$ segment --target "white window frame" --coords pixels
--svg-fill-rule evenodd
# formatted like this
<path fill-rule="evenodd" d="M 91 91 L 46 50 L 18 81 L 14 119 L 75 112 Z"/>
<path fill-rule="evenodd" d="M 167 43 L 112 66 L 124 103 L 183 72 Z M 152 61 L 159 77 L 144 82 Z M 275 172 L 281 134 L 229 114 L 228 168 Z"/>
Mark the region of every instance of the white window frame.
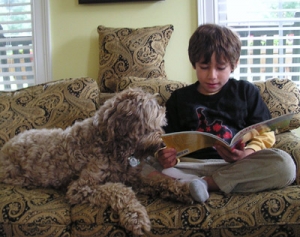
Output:
<path fill-rule="evenodd" d="M 51 51 L 50 34 L 49 0 L 32 0 L 27 3 L 31 5 L 31 26 L 32 36 L 30 37 L 32 41 L 32 65 L 31 74 L 34 80 L 31 81 L 31 85 L 35 85 L 51 81 L 52 79 Z M 3 89 L 6 91 L 15 90 L 15 81 L 11 81 L 11 85 L 14 85 L 13 87 L 14 89 Z M 17 89 L 21 89 L 22 87 L 17 87 Z M 23 84 L 23 88 L 27 85 Z M 4 83 L 7 84 L 9 85 L 9 83 Z"/>
<path fill-rule="evenodd" d="M 214 23 L 217 21 L 215 17 L 216 7 L 217 7 L 214 0 L 208 0 L 210 1 L 204 0 L 197 0 L 197 4 L 198 20 L 198 25 L 209 23 Z"/>
<path fill-rule="evenodd" d="M 218 5 L 216 0 L 197 0 L 198 21 L 198 25 L 199 25 L 207 23 L 214 23 L 218 22 L 219 19 L 217 19 L 218 15 L 216 14 L 218 11 Z M 235 77 L 235 78 L 239 78 L 240 76 L 239 71 L 239 64 L 238 67 L 232 75 L 236 76 Z M 297 85 L 300 87 L 300 81 L 296 80 Z"/>
<path fill-rule="evenodd" d="M 33 12 L 33 32 L 35 67 L 34 65 L 35 80 L 35 84 L 39 84 L 51 81 L 52 79 L 52 73 L 51 54 L 50 29 L 49 4 L 49 0 L 32 0 Z"/>

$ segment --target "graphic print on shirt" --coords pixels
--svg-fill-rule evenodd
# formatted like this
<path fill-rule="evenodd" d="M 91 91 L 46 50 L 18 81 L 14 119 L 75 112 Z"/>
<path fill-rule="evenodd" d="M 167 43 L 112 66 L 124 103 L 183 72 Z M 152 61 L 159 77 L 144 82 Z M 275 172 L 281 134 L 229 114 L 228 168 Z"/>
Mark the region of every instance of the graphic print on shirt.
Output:
<path fill-rule="evenodd" d="M 219 137 L 229 142 L 230 142 L 233 136 L 231 131 L 227 126 L 223 125 L 223 123 L 222 121 L 217 119 L 213 121 L 212 122 L 207 119 L 203 112 L 206 109 L 202 107 L 200 107 L 197 109 L 197 113 L 199 121 L 197 131 L 202 132 L 210 133 Z"/>

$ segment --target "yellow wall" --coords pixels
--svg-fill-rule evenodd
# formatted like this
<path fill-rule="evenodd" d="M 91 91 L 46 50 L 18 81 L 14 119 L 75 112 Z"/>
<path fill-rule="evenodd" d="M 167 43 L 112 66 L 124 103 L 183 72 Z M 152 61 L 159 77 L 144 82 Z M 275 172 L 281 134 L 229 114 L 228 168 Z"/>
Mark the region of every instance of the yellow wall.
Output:
<path fill-rule="evenodd" d="M 104 4 L 78 4 L 78 0 L 50 0 L 50 6 L 52 58 L 52 72 L 54 80 L 65 78 L 87 76 L 97 79 L 98 69 L 98 35 L 96 30 L 98 25 L 103 25 L 109 27 L 130 27 L 134 28 L 159 25 L 170 24 L 174 24 L 174 31 L 166 51 L 165 60 L 165 65 L 168 78 L 174 80 L 189 82 L 194 82 L 196 79 L 194 72 L 189 62 L 187 51 L 188 43 L 189 38 L 197 26 L 197 0 L 171 0 L 147 2 L 106 3 Z"/>
<path fill-rule="evenodd" d="M 139 27 L 170 24 L 174 25 L 174 31 L 166 51 L 165 60 L 166 71 L 169 79 L 183 81 L 191 83 L 197 80 L 194 71 L 190 65 L 187 53 L 188 42 L 189 38 L 197 26 L 197 0 L 169 0 L 153 2 L 141 2 L 115 3 L 79 5 L 77 0 L 50 0 L 51 34 L 52 56 L 52 71 L 54 80 L 65 78 L 88 76 L 96 79 L 98 72 L 98 46 L 97 41 L 98 37 L 96 29 L 98 25 L 102 25 L 110 27 Z M 295 132 L 300 136 L 300 128 Z"/>

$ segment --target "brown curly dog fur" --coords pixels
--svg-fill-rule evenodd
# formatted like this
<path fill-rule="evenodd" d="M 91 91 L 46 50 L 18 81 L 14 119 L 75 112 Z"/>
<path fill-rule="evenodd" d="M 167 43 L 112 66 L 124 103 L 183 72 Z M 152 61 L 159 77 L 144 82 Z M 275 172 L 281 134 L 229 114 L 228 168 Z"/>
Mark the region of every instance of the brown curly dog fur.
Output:
<path fill-rule="evenodd" d="M 137 235 L 150 230 L 150 221 L 145 208 L 137 199 L 131 187 L 137 192 L 169 198 L 185 202 L 192 203 L 188 186 L 170 178 L 158 175 L 154 178 L 142 177 L 141 171 L 146 158 L 162 146 L 162 141 L 160 137 L 163 132 L 161 127 L 166 124 L 164 108 L 158 105 L 154 95 L 144 92 L 140 89 L 128 89 L 108 100 L 100 108 L 93 117 L 78 122 L 64 130 L 60 129 L 43 129 L 26 131 L 14 137 L 3 146 L 0 155 L 0 181 L 7 184 L 18 185 L 25 187 L 48 187 L 67 190 L 67 198 L 71 204 L 90 203 L 97 206 L 110 205 L 118 214 L 120 218 L 120 225 Z M 141 164 L 135 167 L 130 166 L 128 158 L 132 155 L 140 159 Z"/>

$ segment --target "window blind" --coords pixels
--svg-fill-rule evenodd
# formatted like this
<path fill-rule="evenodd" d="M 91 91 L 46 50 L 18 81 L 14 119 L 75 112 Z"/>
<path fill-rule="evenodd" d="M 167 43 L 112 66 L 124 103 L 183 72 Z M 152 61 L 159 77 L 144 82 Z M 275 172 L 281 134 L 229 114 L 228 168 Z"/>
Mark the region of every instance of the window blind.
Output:
<path fill-rule="evenodd" d="M 219 24 L 228 26 L 234 29 L 240 36 L 242 43 L 242 48 L 240 60 L 238 67 L 234 72 L 233 76 L 238 79 L 253 81 L 264 80 L 271 78 L 288 78 L 294 80 L 300 87 L 300 75 L 299 71 L 300 67 L 300 1 L 296 0 L 293 1 L 289 0 L 254 0 L 250 1 L 230 0 L 215 0 L 215 22 Z"/>
<path fill-rule="evenodd" d="M 1 62 L 0 69 L 0 90 L 6 90 L 6 91 L 18 89 L 30 86 L 35 84 L 34 73 L 34 56 L 33 46 L 32 10 L 32 0 L 0 0 L 0 58 Z"/>

